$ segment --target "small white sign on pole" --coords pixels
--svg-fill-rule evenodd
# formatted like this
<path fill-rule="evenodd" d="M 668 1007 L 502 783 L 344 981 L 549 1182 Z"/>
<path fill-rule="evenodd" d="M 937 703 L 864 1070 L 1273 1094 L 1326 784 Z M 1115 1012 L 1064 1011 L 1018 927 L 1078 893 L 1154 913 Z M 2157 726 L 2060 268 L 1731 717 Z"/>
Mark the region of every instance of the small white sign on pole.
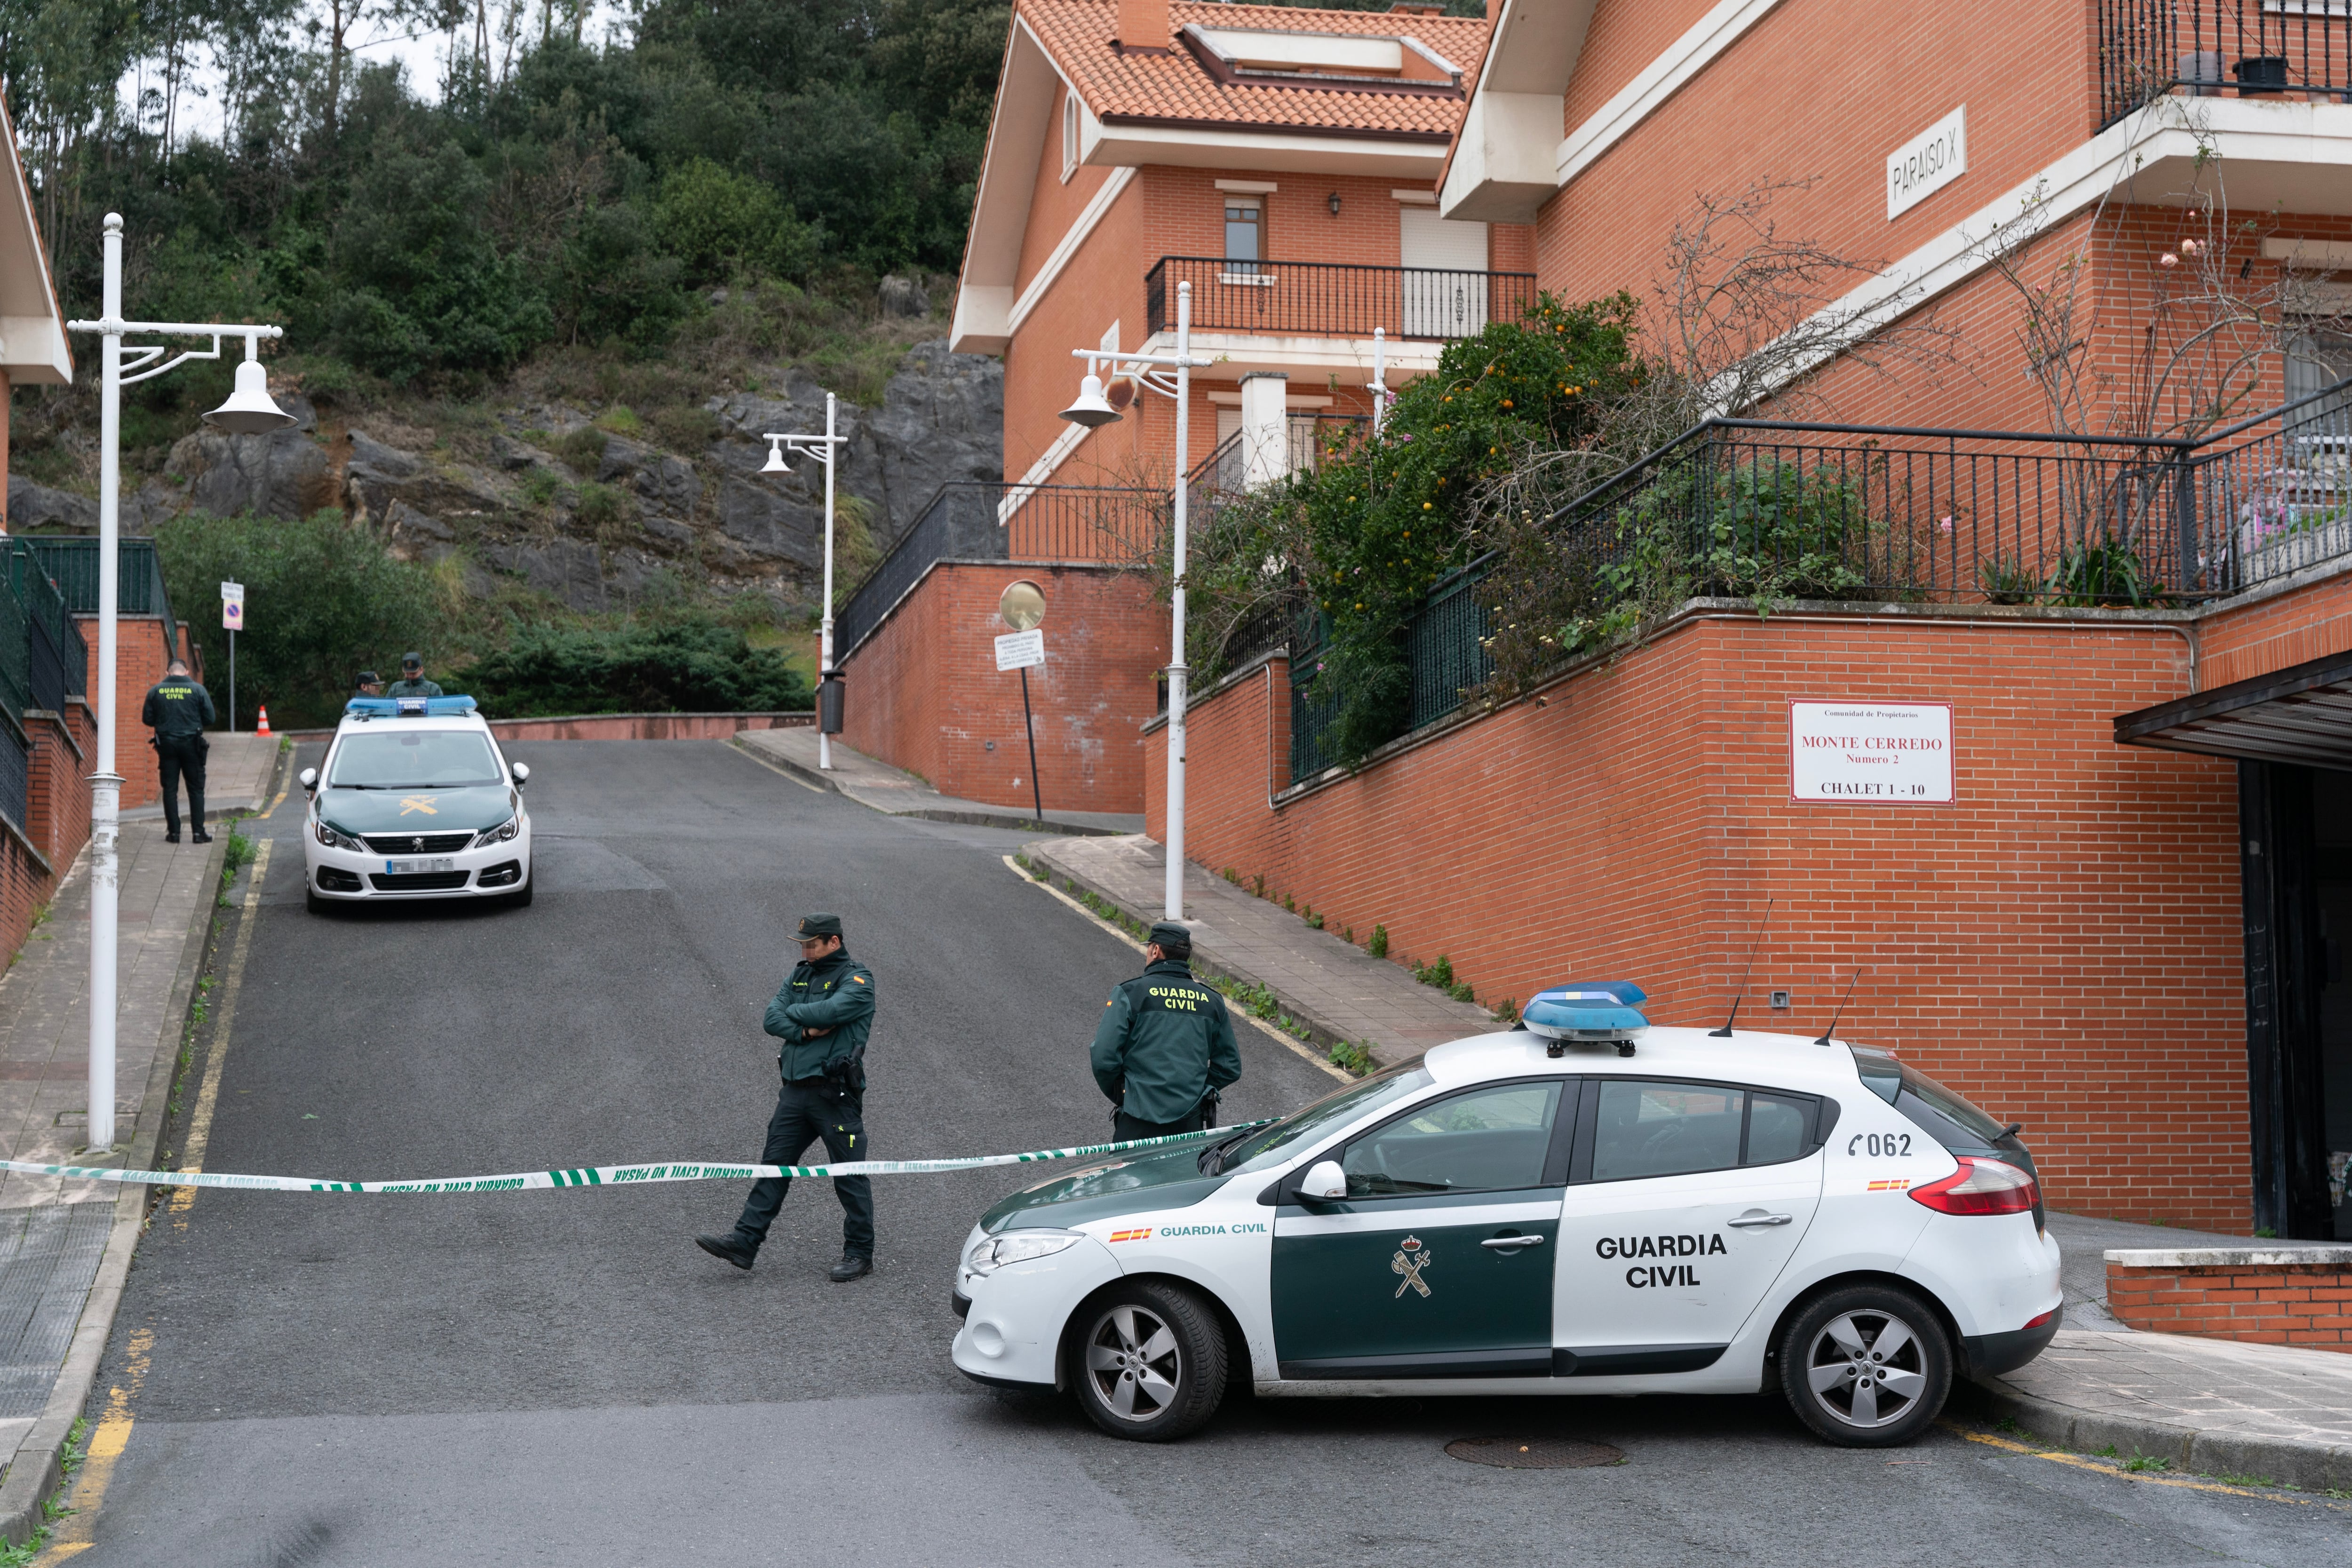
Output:
<path fill-rule="evenodd" d="M 1003 671 L 1043 666 L 1045 661 L 1045 643 L 1041 628 L 997 636 L 994 639 L 997 670 Z"/>
<path fill-rule="evenodd" d="M 1790 702 L 1790 799 L 1800 803 L 1905 805 L 1948 805 L 1956 800 L 1952 704 L 1852 700 Z"/>
<path fill-rule="evenodd" d="M 242 628 L 245 589 L 241 584 L 222 582 L 223 628 L 234 631 Z"/>

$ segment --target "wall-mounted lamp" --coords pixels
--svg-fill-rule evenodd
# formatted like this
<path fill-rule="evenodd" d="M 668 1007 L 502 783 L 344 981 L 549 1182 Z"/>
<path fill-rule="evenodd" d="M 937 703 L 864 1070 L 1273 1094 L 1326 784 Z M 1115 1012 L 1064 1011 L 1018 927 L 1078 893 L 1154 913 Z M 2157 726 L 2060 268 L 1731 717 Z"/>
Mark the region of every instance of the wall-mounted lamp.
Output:
<path fill-rule="evenodd" d="M 1339 216 L 1341 206 L 1341 199 L 1339 195 L 1335 192 L 1328 195 L 1328 210 L 1335 216 Z"/>

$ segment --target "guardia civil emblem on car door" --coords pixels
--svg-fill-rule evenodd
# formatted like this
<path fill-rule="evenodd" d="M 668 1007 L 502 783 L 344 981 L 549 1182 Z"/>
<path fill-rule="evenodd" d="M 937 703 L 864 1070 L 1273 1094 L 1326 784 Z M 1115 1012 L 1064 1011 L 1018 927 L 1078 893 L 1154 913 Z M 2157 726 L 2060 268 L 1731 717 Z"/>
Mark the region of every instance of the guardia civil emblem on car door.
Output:
<path fill-rule="evenodd" d="M 1395 1291 L 1395 1299 L 1400 1299 L 1410 1288 L 1426 1300 L 1433 1293 L 1423 1276 L 1424 1270 L 1433 1265 L 1434 1257 L 1418 1237 L 1409 1235 L 1402 1241 L 1391 1258 L 1391 1272 L 1403 1278 Z"/>

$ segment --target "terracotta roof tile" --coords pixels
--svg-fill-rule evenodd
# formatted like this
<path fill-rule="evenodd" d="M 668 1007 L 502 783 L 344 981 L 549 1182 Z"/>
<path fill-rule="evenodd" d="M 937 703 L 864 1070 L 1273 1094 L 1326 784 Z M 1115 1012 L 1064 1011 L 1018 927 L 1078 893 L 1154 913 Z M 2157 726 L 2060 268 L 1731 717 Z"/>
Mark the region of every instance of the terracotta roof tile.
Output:
<path fill-rule="evenodd" d="M 1463 71 L 1462 94 L 1265 82 L 1234 83 L 1221 80 L 1173 36 L 1168 55 L 1122 52 L 1112 47 L 1118 0 L 1018 0 L 1017 10 L 1098 120 L 1190 121 L 1200 124 L 1451 136 L 1456 132 L 1486 47 L 1489 24 L 1484 19 L 1173 1 L 1171 35 L 1189 23 L 1217 28 L 1243 28 L 1413 37 Z"/>

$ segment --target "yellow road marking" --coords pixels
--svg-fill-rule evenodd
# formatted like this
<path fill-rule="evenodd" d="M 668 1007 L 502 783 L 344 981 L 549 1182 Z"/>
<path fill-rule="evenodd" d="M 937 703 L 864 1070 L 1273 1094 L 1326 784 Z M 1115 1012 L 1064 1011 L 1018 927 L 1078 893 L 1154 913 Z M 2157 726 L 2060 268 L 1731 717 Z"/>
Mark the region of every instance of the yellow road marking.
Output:
<path fill-rule="evenodd" d="M 85 1458 L 70 1489 L 68 1515 L 58 1524 L 49 1547 L 36 1560 L 37 1564 L 58 1563 L 94 1547 L 96 1517 L 114 1468 L 125 1449 L 134 1423 L 130 1405 L 142 1388 L 149 1367 L 153 1339 L 153 1331 L 144 1328 L 132 1331 L 127 1342 L 124 1382 L 110 1389 L 107 1405 L 89 1442 Z"/>
<path fill-rule="evenodd" d="M 279 805 L 283 803 L 290 790 L 292 781 L 290 775 L 288 784 L 282 786 L 267 808 L 258 814 L 256 820 L 266 820 L 271 816 Z"/>
<path fill-rule="evenodd" d="M 239 928 L 226 969 L 209 1058 L 192 1113 L 180 1163 L 182 1170 L 202 1170 L 227 1053 L 236 1008 L 257 911 L 258 900 L 275 840 L 260 841 L 247 876 Z M 185 1229 L 185 1216 L 200 1189 L 192 1185 L 174 1188 L 168 1206 L 177 1228 Z"/>
<path fill-rule="evenodd" d="M 2339 1511 L 2347 1511 L 2344 1507 L 2323 1499 L 2282 1494 L 2278 1491 L 2246 1488 L 2221 1482 L 2124 1470 L 2118 1462 L 2038 1447 L 1988 1434 L 1969 1430 L 1948 1421 L 1937 1423 L 1965 1440 L 2013 1454 L 2038 1458 L 2140 1484 L 2202 1491 L 2305 1506 L 2319 1506 Z"/>
<path fill-rule="evenodd" d="M 1019 865 L 1010 854 L 1002 858 L 1004 864 L 1025 882 L 1040 889 L 1096 923 L 1140 953 L 1146 945 L 1046 881 L 1039 882 Z M 1229 1007 L 1229 1016 L 1240 1017 L 1297 1055 L 1344 1083 L 1356 1081 L 1355 1077 L 1265 1021 Z"/>

